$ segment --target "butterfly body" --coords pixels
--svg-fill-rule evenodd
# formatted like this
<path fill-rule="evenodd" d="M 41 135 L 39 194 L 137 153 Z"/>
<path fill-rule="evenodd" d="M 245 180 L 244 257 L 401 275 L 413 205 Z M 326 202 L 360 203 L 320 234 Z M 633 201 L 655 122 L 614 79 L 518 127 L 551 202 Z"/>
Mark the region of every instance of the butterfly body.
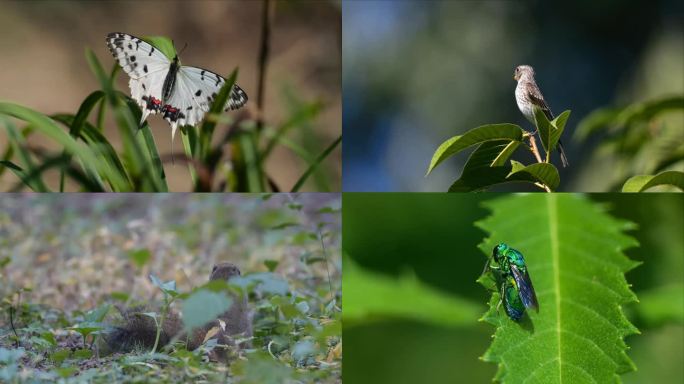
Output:
<path fill-rule="evenodd" d="M 187 125 L 197 125 L 209 110 L 218 92 L 225 82 L 224 78 L 213 72 L 200 68 L 181 65 L 177 55 L 171 60 L 154 46 L 139 38 L 125 33 L 110 33 L 106 39 L 109 49 L 122 68 L 130 76 L 129 85 L 131 96 L 142 109 L 141 125 L 149 115 L 160 114 L 170 125 L 174 137 L 178 126 Z M 235 83 L 224 108 L 225 111 L 238 109 L 248 101 L 246 93 Z"/>

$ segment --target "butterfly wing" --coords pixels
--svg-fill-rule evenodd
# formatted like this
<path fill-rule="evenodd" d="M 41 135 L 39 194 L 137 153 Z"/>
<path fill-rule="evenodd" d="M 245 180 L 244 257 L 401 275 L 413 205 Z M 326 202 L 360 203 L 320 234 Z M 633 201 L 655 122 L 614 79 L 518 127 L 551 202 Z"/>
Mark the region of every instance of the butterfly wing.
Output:
<path fill-rule="evenodd" d="M 211 71 L 195 67 L 181 67 L 180 73 L 180 77 L 184 77 L 196 90 L 191 94 L 198 104 L 207 106 L 205 111 L 208 111 L 210 106 L 214 99 L 216 94 L 225 83 L 225 79 L 221 76 Z M 224 107 L 224 111 L 235 110 L 245 105 L 248 100 L 247 94 L 235 83 L 228 99 Z"/>
<path fill-rule="evenodd" d="M 111 33 L 106 37 L 107 46 L 122 68 L 130 77 L 129 84 L 132 98 L 136 101 L 143 111 L 141 125 L 149 114 L 161 113 L 163 107 L 162 98 L 162 90 L 171 62 L 163 53 L 150 44 L 137 37 L 123 33 Z"/>
<path fill-rule="evenodd" d="M 209 110 L 219 90 L 225 83 L 225 79 L 216 73 L 197 67 L 182 66 L 178 72 L 174 90 L 164 106 L 164 117 L 172 127 L 172 137 L 175 133 L 177 126 L 188 125 L 194 126 L 203 120 L 204 116 Z M 234 85 L 228 100 L 224 108 L 225 111 L 237 109 L 243 106 L 248 100 L 246 93 L 238 86 Z"/>

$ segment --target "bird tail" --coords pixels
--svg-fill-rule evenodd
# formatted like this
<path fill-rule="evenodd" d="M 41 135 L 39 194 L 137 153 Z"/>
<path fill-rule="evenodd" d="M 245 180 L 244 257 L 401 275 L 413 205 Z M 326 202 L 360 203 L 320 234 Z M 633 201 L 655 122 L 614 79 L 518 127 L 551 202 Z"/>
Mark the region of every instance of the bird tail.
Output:
<path fill-rule="evenodd" d="M 564 168 L 565 167 L 569 166 L 569 164 L 562 145 L 562 143 L 559 139 L 558 144 L 558 148 L 562 162 Z"/>

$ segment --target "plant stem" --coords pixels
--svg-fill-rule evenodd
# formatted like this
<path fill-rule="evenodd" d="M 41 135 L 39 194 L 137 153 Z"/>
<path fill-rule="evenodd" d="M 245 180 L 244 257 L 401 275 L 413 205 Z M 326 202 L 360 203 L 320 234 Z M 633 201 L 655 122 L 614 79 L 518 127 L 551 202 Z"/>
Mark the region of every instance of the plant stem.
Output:
<path fill-rule="evenodd" d="M 529 138 L 531 151 L 532 151 L 534 155 L 538 162 L 538 163 L 542 163 L 543 162 L 540 155 L 536 142 L 535 136 L 530 134 Z"/>
<path fill-rule="evenodd" d="M 275 1 L 268 0 L 264 0 L 262 11 L 261 40 L 259 57 L 258 70 L 257 99 L 258 116 L 257 123 L 257 133 L 260 133 L 263 127 L 263 115 L 265 92 L 265 79 L 268 62 L 270 48 L 271 26 L 272 21 L 275 10 Z"/>
<path fill-rule="evenodd" d="M 550 193 L 552 192 L 550 188 L 544 184 L 540 182 L 535 182 L 535 186 L 536 185 L 541 188 L 545 190 L 546 192 Z"/>
<path fill-rule="evenodd" d="M 263 0 L 261 34 L 261 40 L 259 56 L 258 69 L 257 98 L 257 111 L 256 131 L 253 137 L 254 142 L 252 144 L 256 151 L 255 155 L 258 166 L 257 170 L 259 174 L 258 179 L 259 191 L 263 191 L 263 171 L 261 168 L 261 155 L 258 150 L 260 143 L 260 135 L 264 125 L 265 80 L 270 50 L 271 28 L 272 21 L 274 17 L 276 6 L 275 0 Z"/>
<path fill-rule="evenodd" d="M 169 303 L 167 298 L 165 298 L 165 303 L 163 308 L 162 309 L 161 317 L 159 322 L 157 324 L 157 322 L 156 318 L 154 318 L 157 329 L 155 340 L 155 342 L 151 353 L 153 354 L 156 352 L 158 345 L 163 324 L 164 321 L 169 308 Z"/>

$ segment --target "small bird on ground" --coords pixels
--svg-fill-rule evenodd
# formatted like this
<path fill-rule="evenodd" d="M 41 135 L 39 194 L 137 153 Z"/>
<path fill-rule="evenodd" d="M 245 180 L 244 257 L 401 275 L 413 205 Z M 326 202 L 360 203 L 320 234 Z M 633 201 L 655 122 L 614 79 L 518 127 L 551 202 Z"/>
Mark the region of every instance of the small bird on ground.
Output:
<path fill-rule="evenodd" d="M 550 122 L 554 117 L 535 81 L 534 74 L 534 70 L 531 66 L 525 65 L 521 65 L 515 68 L 514 78 L 518 83 L 515 91 L 516 101 L 519 109 L 526 118 L 535 125 L 534 108 L 540 108 Z M 560 139 L 557 146 L 559 151 L 563 166 L 567 167 L 569 164 Z"/>

